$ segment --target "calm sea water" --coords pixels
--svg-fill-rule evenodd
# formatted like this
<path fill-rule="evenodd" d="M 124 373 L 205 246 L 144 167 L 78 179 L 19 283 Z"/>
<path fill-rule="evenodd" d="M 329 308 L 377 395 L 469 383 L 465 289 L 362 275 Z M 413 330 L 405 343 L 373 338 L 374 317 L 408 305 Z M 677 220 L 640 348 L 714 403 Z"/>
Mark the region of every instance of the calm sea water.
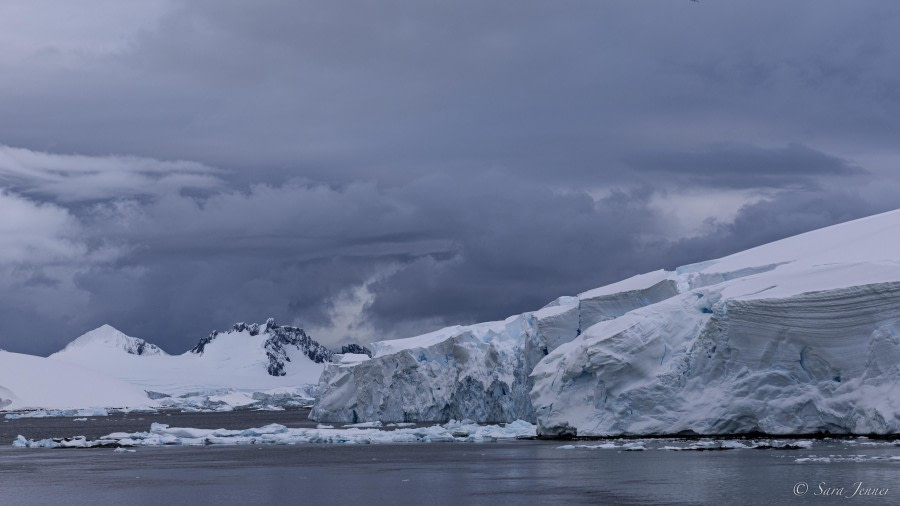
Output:
<path fill-rule="evenodd" d="M 91 422 L 103 434 L 117 430 L 146 430 L 153 420 L 183 426 L 239 428 L 273 422 L 296 426 L 308 425 L 303 412 L 184 415 L 140 415 L 75 422 L 71 419 L 14 420 L 0 425 L 0 505 L 43 504 L 533 504 L 900 504 L 900 460 L 885 460 L 900 455 L 900 447 L 883 444 L 872 445 L 836 440 L 817 442 L 813 448 L 802 450 L 739 450 L 695 452 L 558 449 L 565 442 L 543 441 L 514 441 L 478 444 L 448 443 L 344 446 L 330 445 L 138 448 L 135 452 L 119 453 L 109 449 L 63 450 L 10 448 L 12 431 L 32 438 L 81 434 L 92 436 Z M 880 496 L 853 495 L 857 488 L 882 491 Z M 796 462 L 810 456 L 831 458 L 831 462 Z M 836 461 L 853 455 L 854 461 Z"/>

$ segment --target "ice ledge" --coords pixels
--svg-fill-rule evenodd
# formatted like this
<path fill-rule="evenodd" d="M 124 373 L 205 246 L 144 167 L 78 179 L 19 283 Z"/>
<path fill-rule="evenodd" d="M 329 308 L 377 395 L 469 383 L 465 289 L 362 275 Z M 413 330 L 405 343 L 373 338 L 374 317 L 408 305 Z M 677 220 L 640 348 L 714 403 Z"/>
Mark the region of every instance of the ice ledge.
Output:
<path fill-rule="evenodd" d="M 536 411 L 540 435 L 600 436 L 666 434 L 688 431 L 697 434 L 726 434 L 754 432 L 773 434 L 817 433 L 884 434 L 900 433 L 900 282 L 890 282 L 800 294 L 785 298 L 718 301 L 710 311 L 706 302 L 715 292 L 694 291 L 594 326 L 583 335 L 553 352 L 534 369 L 532 397 Z"/>

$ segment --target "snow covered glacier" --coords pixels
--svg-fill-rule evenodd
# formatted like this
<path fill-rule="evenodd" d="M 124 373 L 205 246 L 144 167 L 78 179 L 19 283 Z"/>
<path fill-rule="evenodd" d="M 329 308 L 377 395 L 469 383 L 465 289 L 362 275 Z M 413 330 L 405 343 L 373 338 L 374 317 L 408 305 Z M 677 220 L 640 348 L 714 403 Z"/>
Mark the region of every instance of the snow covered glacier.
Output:
<path fill-rule="evenodd" d="M 374 358 L 356 363 L 326 366 L 319 388 L 319 398 L 311 417 L 321 420 L 437 421 L 456 417 L 482 421 L 537 420 L 539 434 L 591 436 L 680 433 L 718 434 L 758 431 L 776 434 L 820 432 L 849 433 L 900 433 L 900 210 L 796 236 L 716 260 L 643 275 L 573 297 L 563 297 L 543 309 L 494 323 L 451 328 L 414 338 L 373 344 Z"/>
<path fill-rule="evenodd" d="M 43 357 L 0 351 L 0 411 L 35 409 L 67 409 L 90 408 L 141 408 L 156 407 L 156 402 L 148 398 L 143 390 L 127 382 L 115 379 L 92 370 L 72 364 L 62 363 Z"/>

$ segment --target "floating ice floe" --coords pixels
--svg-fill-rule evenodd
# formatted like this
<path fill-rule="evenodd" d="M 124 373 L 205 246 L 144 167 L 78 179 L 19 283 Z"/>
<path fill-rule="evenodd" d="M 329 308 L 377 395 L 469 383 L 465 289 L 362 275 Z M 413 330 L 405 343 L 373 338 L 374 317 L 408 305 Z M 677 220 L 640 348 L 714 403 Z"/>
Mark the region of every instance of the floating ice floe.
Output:
<path fill-rule="evenodd" d="M 798 463 L 833 463 L 856 462 L 869 462 L 876 461 L 900 463 L 900 456 L 866 455 L 837 455 L 819 456 L 809 455 L 811 456 L 794 459 Z"/>
<path fill-rule="evenodd" d="M 631 442 L 622 444 L 612 443 L 603 443 L 595 445 L 588 445 L 584 444 L 576 445 L 564 445 L 557 448 L 559 449 L 567 450 L 584 449 L 588 450 L 607 449 L 614 449 L 624 451 L 642 451 L 647 449 L 644 442 Z"/>
<path fill-rule="evenodd" d="M 900 447 L 900 439 L 888 440 L 871 440 L 866 437 L 862 437 L 854 439 L 845 440 L 841 443 L 846 446 L 853 446 L 855 445 L 869 447 L 893 447 L 895 446 Z"/>
<path fill-rule="evenodd" d="M 808 440 L 776 440 L 754 441 L 720 440 L 702 440 L 688 444 L 660 446 L 654 449 L 672 451 L 707 451 L 741 449 L 807 449 L 813 446 L 813 442 Z M 648 449 L 647 446 L 658 440 L 640 440 L 628 442 L 608 442 L 591 445 L 585 444 L 569 444 L 558 447 L 558 449 L 569 450 L 584 449 L 588 450 L 609 449 L 631 451 Z"/>
<path fill-rule="evenodd" d="M 813 441 L 807 440 L 790 441 L 778 440 L 771 440 L 769 441 L 761 441 L 763 442 L 755 441 L 751 446 L 751 448 L 756 449 L 807 449 L 813 447 Z"/>
<path fill-rule="evenodd" d="M 699 441 L 686 446 L 665 446 L 658 449 L 662 450 L 679 451 L 708 451 L 721 450 L 744 449 L 779 449 L 783 450 L 806 449 L 811 448 L 814 442 L 807 440 L 786 441 L 784 440 L 774 440 L 743 442 L 735 440 L 711 440 L 709 441 Z"/>
<path fill-rule="evenodd" d="M 714 440 L 712 441 L 701 441 L 685 446 L 665 446 L 660 448 L 661 450 L 678 451 L 710 451 L 721 450 L 744 449 L 753 447 L 739 441 L 731 440 Z"/>
<path fill-rule="evenodd" d="M 35 440 L 29 440 L 20 434 L 11 445 L 15 447 L 40 448 L 57 448 L 132 447 L 174 445 L 234 445 L 271 444 L 286 445 L 306 443 L 333 444 L 411 443 L 424 442 L 486 442 L 535 436 L 535 425 L 518 420 L 504 425 L 480 425 L 466 421 L 452 421 L 442 425 L 416 428 L 400 428 L 393 430 L 383 430 L 375 428 L 290 428 L 277 424 L 271 424 L 261 427 L 242 430 L 182 428 L 153 423 L 148 432 L 125 433 L 121 432 L 113 433 L 95 440 L 88 440 L 83 436 Z"/>
<path fill-rule="evenodd" d="M 66 417 L 85 417 L 108 416 L 109 410 L 102 408 L 94 408 L 90 409 L 61 409 L 39 410 L 18 412 L 8 413 L 3 416 L 7 420 L 14 420 L 24 418 Z"/>
<path fill-rule="evenodd" d="M 380 428 L 382 425 L 382 423 L 378 421 L 374 421 L 370 422 L 366 422 L 351 424 L 346 424 L 342 426 L 345 428 Z"/>

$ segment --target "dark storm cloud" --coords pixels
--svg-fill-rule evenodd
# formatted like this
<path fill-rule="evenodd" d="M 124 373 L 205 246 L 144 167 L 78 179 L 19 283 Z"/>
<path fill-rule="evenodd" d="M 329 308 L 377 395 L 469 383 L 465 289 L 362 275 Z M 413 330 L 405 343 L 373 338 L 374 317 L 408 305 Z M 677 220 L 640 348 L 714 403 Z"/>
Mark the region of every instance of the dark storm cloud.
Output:
<path fill-rule="evenodd" d="M 104 303 L 85 302 L 82 313 L 68 316 L 73 324 L 89 327 L 107 321 L 152 337 L 165 347 L 175 350 L 210 330 L 211 323 L 261 319 L 273 315 L 309 326 L 327 326 L 335 299 L 346 289 L 370 281 L 375 300 L 362 309 L 376 334 L 336 338 L 398 337 L 389 322 L 400 322 L 421 331 L 421 325 L 485 318 L 545 303 L 558 294 L 576 291 L 644 267 L 630 256 L 641 244 L 634 230 L 656 234 L 666 221 L 647 206 L 647 194 L 615 192 L 597 202 L 584 192 L 552 190 L 538 183 L 519 181 L 500 171 L 465 180 L 444 176 L 418 179 L 401 188 L 380 188 L 370 183 L 337 188 L 319 185 L 254 186 L 249 192 L 227 192 L 201 199 L 189 196 L 167 196 L 150 203 L 122 200 L 92 206 L 82 213 L 77 233 L 81 252 L 100 242 L 120 248 L 85 265 L 65 258 L 66 273 L 57 273 L 72 298 L 90 298 Z M 46 322 L 33 308 L 28 319 L 17 306 L 13 323 Z M 44 294 L 23 292 L 22 306 L 50 310 L 36 300 Z M 36 270 L 29 284 L 43 276 L 44 270 Z M 60 220 L 71 216 L 54 206 Z"/>
<path fill-rule="evenodd" d="M 474 188 L 458 184 L 452 193 L 464 199 L 445 202 L 462 207 L 450 229 L 458 239 L 459 255 L 443 262 L 431 257 L 419 258 L 394 275 L 373 286 L 376 296 L 369 310 L 381 329 L 389 329 L 392 321 L 405 318 L 443 318 L 447 321 L 475 321 L 501 318 L 528 308 L 539 308 L 559 295 L 576 293 L 599 284 L 604 280 L 624 277 L 636 271 L 653 269 L 654 255 L 639 259 L 633 257 L 636 251 L 648 252 L 639 233 L 658 234 L 666 221 L 658 212 L 647 207 L 647 194 L 617 192 L 596 202 L 582 192 L 555 193 L 539 185 L 479 180 Z M 438 216 L 448 215 L 442 207 L 426 206 L 422 206 Z M 484 300 L 493 301 L 489 307 Z"/>
<path fill-rule="evenodd" d="M 373 177 L 394 182 L 432 171 L 472 172 L 499 165 L 527 177 L 596 183 L 629 178 L 611 161 L 649 148 L 694 149 L 698 142 L 801 142 L 813 148 L 834 138 L 885 139 L 900 127 L 896 92 L 900 71 L 892 63 L 900 57 L 895 28 L 900 10 L 894 3 L 874 3 L 864 10 L 819 2 L 776 3 L 660 2 L 652 7 L 627 3 L 465 2 L 267 2 L 179 2 L 121 50 L 93 56 L 69 56 L 75 61 L 31 57 L 10 65 L 0 86 L 0 137 L 5 144 L 47 151 L 95 154 L 123 153 L 163 159 L 187 159 L 233 170 L 245 182 L 283 178 L 286 171 L 320 180 L 343 181 Z"/>
<path fill-rule="evenodd" d="M 900 123 L 900 6 L 895 2 L 678 2 L 386 2 L 212 1 L 141 2 L 139 7 L 94 0 L 77 10 L 67 3 L 5 2 L 0 8 L 0 302 L 0 347 L 46 354 L 85 330 L 106 322 L 180 352 L 214 328 L 270 316 L 312 328 L 330 342 L 404 336 L 446 324 L 495 319 L 643 271 L 707 259 L 781 237 L 898 205 L 896 133 Z M 684 214 L 699 223 L 679 223 Z"/>
<path fill-rule="evenodd" d="M 900 188 L 895 181 L 887 194 L 864 197 L 856 192 L 834 187 L 812 191 L 786 191 L 771 199 L 744 206 L 733 221 L 712 226 L 703 235 L 671 242 L 667 246 L 665 266 L 670 269 L 680 265 L 694 262 L 699 258 L 716 258 L 812 230 L 894 209 L 900 206 L 900 198 L 896 193 Z"/>
<path fill-rule="evenodd" d="M 799 144 L 791 144 L 784 148 L 768 149 L 750 145 L 722 145 L 695 152 L 664 152 L 636 154 L 626 158 L 625 163 L 631 169 L 673 179 L 682 184 L 700 186 L 740 188 L 766 188 L 815 187 L 823 177 L 865 175 L 866 171 L 841 159 Z"/>

